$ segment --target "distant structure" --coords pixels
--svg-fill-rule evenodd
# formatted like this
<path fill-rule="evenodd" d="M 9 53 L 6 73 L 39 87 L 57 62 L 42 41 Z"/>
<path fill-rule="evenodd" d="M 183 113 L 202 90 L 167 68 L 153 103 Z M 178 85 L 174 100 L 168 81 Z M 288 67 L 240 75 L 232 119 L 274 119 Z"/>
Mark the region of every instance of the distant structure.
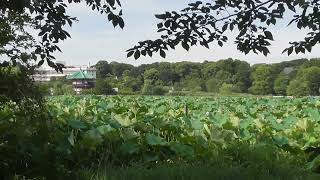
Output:
<path fill-rule="evenodd" d="M 65 62 L 60 62 L 58 63 L 64 64 L 66 68 L 63 69 L 63 73 L 59 72 L 58 72 L 54 69 L 50 67 L 41 67 L 37 69 L 35 74 L 33 77 L 36 82 L 48 82 L 52 79 L 50 78 L 56 78 L 69 76 L 81 70 L 86 73 L 90 73 L 95 79 L 96 77 L 96 69 L 89 66 L 81 65 L 83 66 L 69 66 L 65 65 Z"/>
<path fill-rule="evenodd" d="M 85 71 L 81 69 L 79 70 L 81 71 L 76 72 L 71 75 L 69 75 L 68 74 L 67 79 L 72 80 L 72 83 L 74 87 L 75 92 L 78 94 L 84 89 L 94 88 L 95 86 L 96 75 L 89 71 Z"/>
<path fill-rule="evenodd" d="M 285 73 L 287 75 L 294 71 L 294 68 L 292 67 L 286 67 L 283 69 L 283 73 Z"/>

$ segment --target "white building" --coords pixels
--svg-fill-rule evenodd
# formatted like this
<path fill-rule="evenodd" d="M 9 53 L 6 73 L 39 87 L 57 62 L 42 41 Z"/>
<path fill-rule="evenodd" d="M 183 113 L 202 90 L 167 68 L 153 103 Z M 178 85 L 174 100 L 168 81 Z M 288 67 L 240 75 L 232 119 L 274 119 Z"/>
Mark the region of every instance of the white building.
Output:
<path fill-rule="evenodd" d="M 63 69 L 63 73 L 59 72 L 58 72 L 54 69 L 50 67 L 45 67 L 43 66 L 39 68 L 36 70 L 36 74 L 33 77 L 35 81 L 40 82 L 49 82 L 51 78 L 56 78 L 69 76 L 75 73 L 75 72 L 79 72 L 81 70 L 87 73 L 89 73 L 96 77 L 96 70 L 95 68 L 91 68 L 87 66 L 83 65 L 84 66 L 67 66 L 65 65 L 66 68 Z"/>

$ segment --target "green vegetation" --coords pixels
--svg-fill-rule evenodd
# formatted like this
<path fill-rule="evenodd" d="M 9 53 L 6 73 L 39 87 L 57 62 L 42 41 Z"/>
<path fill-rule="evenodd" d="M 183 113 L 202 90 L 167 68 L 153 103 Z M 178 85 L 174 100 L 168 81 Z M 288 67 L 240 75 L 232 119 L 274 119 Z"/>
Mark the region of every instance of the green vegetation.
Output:
<path fill-rule="evenodd" d="M 2 153 L 1 174 L 8 175 L 26 175 L 33 178 L 38 171 L 44 171 L 36 177 L 47 177 L 54 174 L 56 178 L 84 176 L 88 174 L 100 176 L 114 170 L 112 175 L 115 179 L 129 176 L 134 169 L 143 169 L 141 174 L 136 174 L 137 178 L 150 174 L 151 178 L 160 172 L 169 171 L 170 167 L 181 169 L 181 172 L 169 172 L 168 177 L 186 177 L 180 173 L 199 167 L 189 172 L 192 177 L 200 177 L 204 170 L 209 175 L 235 177 L 227 172 L 240 173 L 239 177 L 249 177 L 254 174 L 260 177 L 279 179 L 283 177 L 296 177 L 313 176 L 310 171 L 319 172 L 319 146 L 318 135 L 320 130 L 319 121 L 320 98 L 298 98 L 294 99 L 282 98 L 232 97 L 163 97 L 141 96 L 77 96 L 61 96 L 49 98 L 45 110 L 41 113 L 26 117 L 10 104 L 1 105 L 0 116 L 10 120 L 1 122 L 0 127 L 4 130 L 10 128 L 10 131 L 4 131 L 0 136 L 4 144 L 0 148 Z M 37 122 L 38 118 L 51 119 L 43 122 L 51 124 L 46 131 L 33 129 L 38 126 L 24 124 L 20 122 Z M 17 160 L 28 154 L 29 159 L 25 162 L 19 165 Z M 13 139 L 14 136 L 20 148 L 16 148 Z M 219 171 L 212 172 L 212 168 L 220 168 Z M 96 170 L 98 166 L 99 171 L 92 172 L 91 167 Z M 29 134 L 32 127 L 34 133 Z M 52 174 L 44 169 L 50 169 Z M 9 150 L 14 147 L 17 151 Z M 198 162 L 204 166 L 197 166 Z M 26 121 L 27 117 L 33 118 Z M 26 169 L 20 167 L 24 165 Z"/>
<path fill-rule="evenodd" d="M 311 172 L 320 172 L 319 127 L 319 99 L 298 98 L 294 99 L 250 98 L 158 97 L 88 96 L 80 97 L 64 96 L 49 98 L 44 102 L 40 94 L 51 94 L 51 89 L 55 95 L 73 94 L 70 82 L 57 80 L 49 84 L 34 85 L 31 77 L 36 67 L 46 64 L 60 72 L 64 65 L 54 62 L 53 52 L 61 51 L 58 44 L 71 36 L 65 29 L 66 24 L 70 26 L 78 19 L 67 14 L 70 3 L 85 3 L 93 10 L 105 15 L 114 27 L 124 28 L 120 0 L 73 0 L 63 1 L 59 0 L 41 1 L 36 0 L 4 1 L 0 3 L 0 101 L 0 179 L 49 179 L 110 178 L 130 178 L 135 177 L 139 179 L 156 177 L 188 179 L 208 178 L 208 176 L 249 179 L 254 176 L 262 179 L 307 178 L 320 178 Z M 224 61 L 197 63 L 182 62 L 173 64 L 167 63 L 158 63 L 136 67 L 127 64 L 100 62 L 96 65 L 98 78 L 96 88 L 83 93 L 111 94 L 112 87 L 118 87 L 121 94 L 142 94 L 150 95 L 198 93 L 219 93 L 229 94 L 250 92 L 257 95 L 284 94 L 299 96 L 312 95 L 319 96 L 320 78 L 319 60 L 299 60 L 268 65 L 255 65 L 250 67 L 248 63 L 237 60 L 228 59 Z M 289 54 L 310 51 L 319 42 L 318 21 L 313 18 L 318 16 L 320 6 L 317 1 L 235 1 L 231 0 L 206 3 L 199 1 L 189 4 L 187 8 L 179 12 L 168 12 L 155 16 L 163 22 L 157 23 L 158 31 L 164 33 L 160 39 L 144 41 L 128 51 L 128 56 L 140 57 L 159 52 L 162 57 L 167 56 L 165 51 L 180 45 L 187 50 L 192 46 L 199 44 L 208 48 L 210 43 L 216 41 L 220 47 L 228 40 L 224 33 L 228 30 L 238 29 L 235 42 L 242 53 L 259 52 L 265 55 L 269 54 L 268 46 L 274 37 L 268 29 L 269 25 L 275 24 L 289 9 L 294 16 L 290 24 L 295 24 L 298 29 L 306 28 L 311 30 L 302 41 L 291 43 L 289 48 L 283 50 Z M 30 29 L 40 34 L 27 33 Z M 98 173 L 90 170 L 99 167 Z M 220 14 L 223 18 L 217 19 L 216 14 Z"/>
<path fill-rule="evenodd" d="M 320 95 L 320 74 L 320 59 L 301 59 L 271 64 L 257 64 L 250 66 L 247 62 L 238 60 L 228 59 L 212 62 L 206 61 L 202 63 L 185 62 L 169 63 L 165 62 L 149 64 L 144 64 L 136 67 L 128 64 L 104 61 L 100 61 L 96 64 L 98 81 L 103 80 L 107 81 L 110 86 L 119 89 L 118 94 L 133 95 L 141 94 L 146 95 L 162 95 L 167 94 L 169 95 L 187 92 L 192 92 L 200 94 L 213 93 L 221 93 L 225 95 L 242 94 L 246 94 L 250 93 L 255 95 L 306 96 L 310 95 L 315 96 Z"/>

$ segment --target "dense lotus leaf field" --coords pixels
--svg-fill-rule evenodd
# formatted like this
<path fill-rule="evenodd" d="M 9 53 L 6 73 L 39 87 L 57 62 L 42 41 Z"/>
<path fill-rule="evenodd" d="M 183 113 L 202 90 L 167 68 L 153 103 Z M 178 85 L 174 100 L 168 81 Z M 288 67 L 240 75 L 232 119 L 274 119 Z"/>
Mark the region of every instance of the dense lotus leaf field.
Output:
<path fill-rule="evenodd" d="M 62 96 L 48 98 L 48 109 L 50 114 L 65 129 L 64 134 L 57 135 L 57 138 L 66 139 L 59 145 L 76 159 L 83 159 L 83 161 L 91 161 L 83 157 L 99 156 L 99 161 L 103 160 L 113 164 L 119 164 L 133 162 L 163 162 L 186 161 L 196 159 L 201 160 L 207 160 L 217 152 L 242 144 L 249 146 L 263 145 L 270 146 L 276 151 L 280 151 L 284 154 L 288 154 L 299 157 L 305 157 L 305 168 L 316 171 L 318 170 L 320 162 L 319 150 L 320 144 L 319 138 L 320 134 L 320 116 L 319 112 L 320 104 L 320 99 L 316 98 L 256 97 L 164 97 L 142 96 Z M 88 152 L 92 156 L 87 156 Z"/>

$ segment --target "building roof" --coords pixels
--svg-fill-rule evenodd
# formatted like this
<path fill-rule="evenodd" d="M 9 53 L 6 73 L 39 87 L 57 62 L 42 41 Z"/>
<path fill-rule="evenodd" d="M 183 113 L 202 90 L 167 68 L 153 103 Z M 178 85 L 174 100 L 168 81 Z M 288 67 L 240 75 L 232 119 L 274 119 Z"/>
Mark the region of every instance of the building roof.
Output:
<path fill-rule="evenodd" d="M 71 75 L 67 76 L 67 79 L 75 80 L 82 79 L 95 79 L 94 75 L 89 73 L 82 70 L 81 70 L 77 72 L 76 72 Z"/>

